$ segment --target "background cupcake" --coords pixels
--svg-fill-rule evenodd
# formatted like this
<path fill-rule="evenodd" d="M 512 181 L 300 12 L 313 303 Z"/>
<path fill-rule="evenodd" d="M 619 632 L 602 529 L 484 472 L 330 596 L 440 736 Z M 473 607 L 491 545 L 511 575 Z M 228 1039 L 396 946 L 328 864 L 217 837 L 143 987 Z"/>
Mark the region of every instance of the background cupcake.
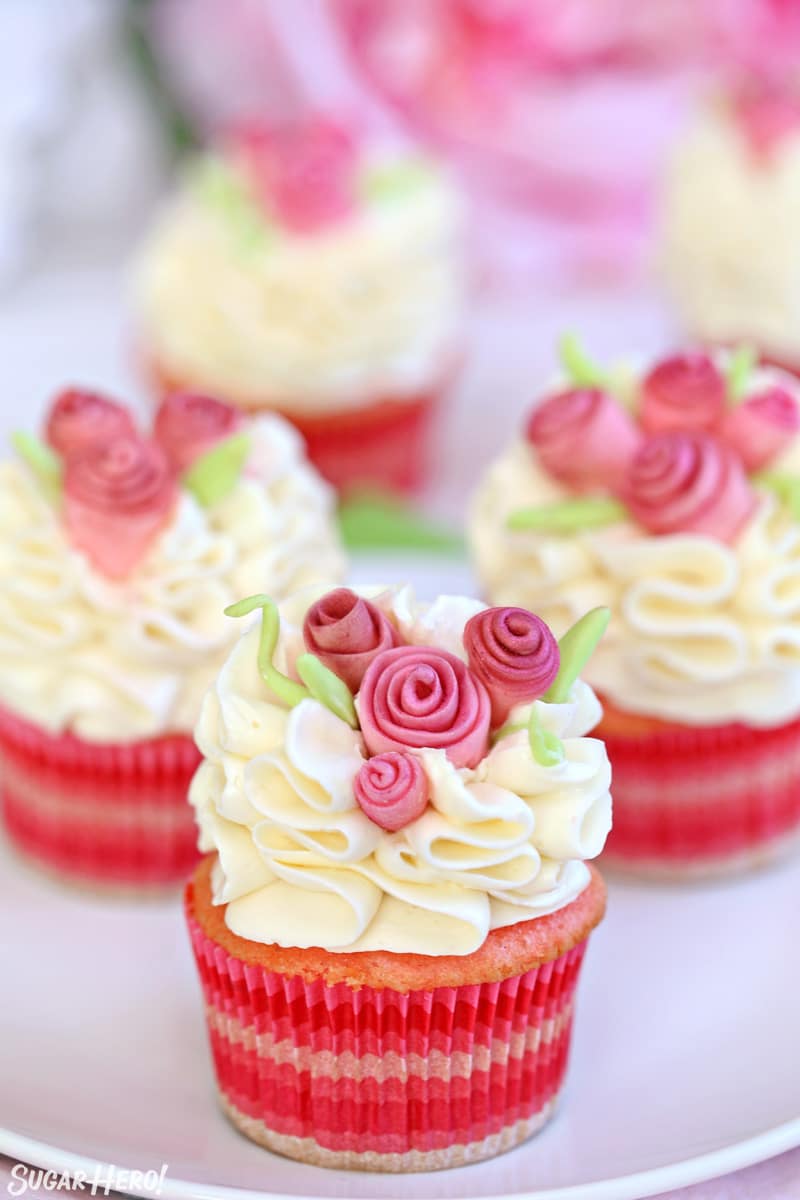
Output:
<path fill-rule="evenodd" d="M 190 736 L 204 690 L 223 660 L 236 627 L 221 612 L 245 587 L 265 586 L 276 594 L 343 569 L 327 488 L 304 461 L 296 434 L 277 417 L 246 420 L 225 405 L 201 396 L 176 396 L 160 407 L 151 437 L 140 433 L 130 412 L 97 393 L 73 390 L 58 395 L 48 414 L 42 441 L 23 433 L 14 438 L 19 456 L 0 465 L 0 753 L 4 824 L 13 844 L 28 857 L 68 879 L 125 887 L 165 884 L 183 878 L 195 859 L 193 824 L 185 793 L 198 758 Z"/>
<path fill-rule="evenodd" d="M 406 148 L 369 141 L 355 130 L 320 118 L 305 118 L 289 125 L 247 124 L 233 133 L 219 151 L 197 162 L 145 245 L 138 275 L 137 300 L 141 350 L 160 388 L 207 388 L 244 410 L 273 409 L 284 413 L 303 433 L 312 459 L 337 486 L 369 481 L 396 488 L 412 487 L 421 478 L 425 431 L 431 406 L 453 374 L 460 342 L 463 276 L 460 244 L 461 204 L 445 172 Z"/>
<path fill-rule="evenodd" d="M 588 615 L 560 648 L 544 621 L 521 609 L 490 609 L 456 596 L 420 606 L 407 588 L 301 592 L 278 610 L 258 596 L 233 607 L 241 615 L 263 606 L 262 622 L 236 645 L 205 700 L 196 735 L 204 758 L 191 787 L 204 849 L 212 852 L 187 889 L 187 914 L 202 985 L 222 1107 L 245 1135 L 283 1154 L 321 1165 L 376 1170 L 420 1170 L 459 1165 L 507 1150 L 539 1129 L 552 1112 L 564 1080 L 577 977 L 588 934 L 602 916 L 605 895 L 600 877 L 584 862 L 600 852 L 611 822 L 610 771 L 602 742 L 584 736 L 600 715 L 594 695 L 576 676 L 608 619 L 602 611 Z"/>
<path fill-rule="evenodd" d="M 614 771 L 615 823 L 608 854 L 632 867 L 669 873 L 704 872 L 760 863 L 795 841 L 800 825 L 800 679 L 797 650 L 800 639 L 800 439 L 797 382 L 774 369 L 753 369 L 749 355 L 677 354 L 638 374 L 598 370 L 567 343 L 568 377 L 534 408 L 524 433 L 489 470 L 475 496 L 470 533 L 475 562 L 490 601 L 533 606 L 559 631 L 589 604 L 606 604 L 613 614 L 609 631 L 586 673 L 603 698 L 605 715 L 597 733 L 606 739 Z"/>

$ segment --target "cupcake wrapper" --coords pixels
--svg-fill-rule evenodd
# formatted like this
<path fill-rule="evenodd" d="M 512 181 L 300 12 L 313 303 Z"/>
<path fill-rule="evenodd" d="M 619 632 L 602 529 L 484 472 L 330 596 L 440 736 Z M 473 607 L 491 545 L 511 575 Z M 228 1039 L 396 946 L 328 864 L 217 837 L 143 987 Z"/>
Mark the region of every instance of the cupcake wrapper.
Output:
<path fill-rule="evenodd" d="M 0 797 L 6 831 L 16 849 L 35 864 L 68 881 L 128 891 L 149 890 L 183 882 L 199 858 L 195 823 L 187 797 L 189 784 L 201 757 L 189 736 L 174 735 L 122 744 L 92 744 L 69 734 L 52 735 L 8 711 L 0 710 Z"/>
<path fill-rule="evenodd" d="M 323 1166 L 381 1171 L 431 1170 L 474 1162 L 512 1148 L 540 1128 L 551 1115 L 564 1079 L 569 1047 L 575 990 L 586 940 L 552 962 L 502 982 L 402 992 L 305 980 L 243 963 L 207 935 L 193 915 L 187 891 L 187 917 L 205 1001 L 208 1030 L 223 1109 L 237 1127 L 251 1139 L 286 1156 Z"/>
<path fill-rule="evenodd" d="M 659 731 L 639 737 L 597 732 L 605 740 L 613 772 L 614 824 L 606 845 L 606 861 L 662 874 L 701 874 L 746 868 L 774 858 L 800 834 L 800 720 L 774 729 L 754 729 L 739 725 Z"/>

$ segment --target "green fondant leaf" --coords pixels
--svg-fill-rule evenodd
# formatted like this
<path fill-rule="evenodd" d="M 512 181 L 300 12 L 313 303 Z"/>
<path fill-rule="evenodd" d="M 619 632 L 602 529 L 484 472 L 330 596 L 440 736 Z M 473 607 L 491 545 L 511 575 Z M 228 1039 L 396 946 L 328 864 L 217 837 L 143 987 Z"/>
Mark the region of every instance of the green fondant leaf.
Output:
<path fill-rule="evenodd" d="M 627 506 L 612 497 L 579 497 L 546 505 L 521 509 L 511 513 L 507 519 L 507 527 L 513 531 L 538 530 L 556 533 L 573 533 L 586 529 L 597 528 L 624 520 L 628 514 Z"/>
<path fill-rule="evenodd" d="M 584 350 L 575 334 L 567 332 L 561 337 L 558 344 L 559 356 L 562 366 L 570 381 L 578 387 L 608 387 L 608 374 L 590 359 Z"/>
<path fill-rule="evenodd" d="M 358 729 L 358 721 L 352 694 L 345 683 L 332 671 L 324 665 L 318 657 L 312 654 L 306 653 L 298 657 L 295 664 L 297 671 L 312 697 L 318 701 L 354 729 Z"/>
<path fill-rule="evenodd" d="M 800 477 L 782 473 L 765 471 L 752 476 L 753 483 L 774 493 L 783 505 L 787 507 L 794 519 L 800 521 Z"/>
<path fill-rule="evenodd" d="M 200 164 L 191 177 L 198 193 L 207 204 L 221 214 L 245 250 L 256 250 L 269 243 L 275 232 L 264 212 L 249 191 L 243 179 L 226 164 L 210 156 Z"/>
<path fill-rule="evenodd" d="M 751 373 L 758 360 L 758 356 L 754 348 L 748 344 L 743 344 L 738 347 L 731 357 L 728 367 L 726 377 L 728 402 L 734 405 L 741 401 L 746 391 Z"/>
<path fill-rule="evenodd" d="M 48 499 L 56 502 L 60 496 L 62 479 L 62 466 L 59 458 L 50 447 L 33 435 L 23 430 L 11 434 L 12 446 L 37 478 Z"/>
<path fill-rule="evenodd" d="M 536 762 L 545 767 L 554 766 L 562 762 L 565 756 L 564 747 L 560 738 L 551 731 L 545 730 L 535 704 L 531 710 L 528 726 L 528 735 L 531 752 Z"/>
<path fill-rule="evenodd" d="M 219 443 L 196 460 L 183 475 L 182 484 L 203 507 L 210 507 L 223 499 L 232 491 L 239 479 L 251 446 L 251 438 L 248 432 L 238 432 Z"/>
<path fill-rule="evenodd" d="M 428 551 L 457 554 L 464 552 L 464 543 L 461 536 L 429 522 L 410 508 L 389 496 L 375 493 L 362 493 L 354 495 L 342 503 L 339 510 L 339 521 L 344 542 L 348 549 L 357 551 L 388 549 Z"/>
<path fill-rule="evenodd" d="M 560 663 L 558 674 L 544 697 L 545 701 L 552 703 L 563 703 L 567 701 L 572 687 L 586 665 L 608 626 L 611 614 L 607 607 L 598 607 L 588 612 L 571 627 L 559 641 Z"/>
<path fill-rule="evenodd" d="M 239 601 L 225 608 L 225 615 L 236 618 L 248 615 L 260 607 L 262 611 L 261 628 L 257 660 L 259 671 L 266 684 L 282 702 L 291 708 L 310 697 L 310 692 L 304 687 L 277 670 L 272 662 L 280 630 L 280 618 L 277 607 L 273 600 L 267 594 L 257 594 Z"/>
<path fill-rule="evenodd" d="M 430 182 L 432 175 L 431 167 L 424 159 L 414 158 L 405 158 L 400 160 L 373 165 L 362 173 L 359 182 L 359 189 L 366 202 L 379 203 L 401 199 L 417 190 L 421 186 Z"/>

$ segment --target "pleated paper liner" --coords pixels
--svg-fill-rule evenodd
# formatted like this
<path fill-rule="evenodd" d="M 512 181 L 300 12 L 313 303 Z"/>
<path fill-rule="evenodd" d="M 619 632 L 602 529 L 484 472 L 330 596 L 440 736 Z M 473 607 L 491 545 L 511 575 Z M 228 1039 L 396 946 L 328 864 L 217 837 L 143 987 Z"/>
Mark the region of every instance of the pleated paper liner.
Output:
<path fill-rule="evenodd" d="M 157 891 L 183 883 L 198 859 L 196 825 L 187 797 L 189 785 L 200 755 L 189 736 L 174 735 L 117 744 L 93 744 L 68 733 L 53 735 L 6 710 L 0 709 L 0 800 L 5 831 L 14 848 L 31 863 L 63 881 L 106 891 L 133 893 Z"/>
<path fill-rule="evenodd" d="M 664 877 L 700 877 L 738 871 L 765 864 L 789 851 L 800 839 L 800 719 L 774 728 L 758 729 L 735 723 L 712 727 L 691 727 L 633 720 L 627 733 L 625 716 L 604 703 L 607 714 L 595 733 L 605 741 L 612 766 L 614 821 L 602 862 L 627 870 Z"/>
<path fill-rule="evenodd" d="M 222 1105 L 230 1120 L 249 1138 L 283 1155 L 321 1166 L 378 1171 L 431 1170 L 473 1163 L 512 1148 L 540 1129 L 553 1113 L 564 1082 L 570 1043 L 576 987 L 589 930 L 602 916 L 604 892 L 597 876 L 574 933 L 581 939 L 548 961 L 499 981 L 398 990 L 285 973 L 236 955 L 208 932 L 208 863 L 200 866 L 186 895 L 187 918 L 205 1002 L 207 1024 Z M 503 929 L 504 944 L 513 945 L 513 934 Z M 349 955 L 350 959 L 376 959 L 370 955 Z M 552 926 L 563 934 L 563 918 Z M 318 957 L 323 951 L 294 952 Z M 435 978 L 438 959 L 430 959 Z M 595 906 L 587 923 L 587 905 Z"/>

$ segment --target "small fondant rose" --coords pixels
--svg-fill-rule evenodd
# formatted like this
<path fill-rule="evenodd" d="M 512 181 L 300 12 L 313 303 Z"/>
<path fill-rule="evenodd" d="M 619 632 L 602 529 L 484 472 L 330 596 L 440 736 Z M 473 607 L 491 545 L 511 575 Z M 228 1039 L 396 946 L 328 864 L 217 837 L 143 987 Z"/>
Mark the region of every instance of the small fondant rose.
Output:
<path fill-rule="evenodd" d="M 608 393 L 596 388 L 583 388 L 564 391 L 548 398 L 533 411 L 527 425 L 526 436 L 535 449 L 542 464 L 553 477 L 580 489 L 613 486 L 626 470 L 636 450 L 641 436 L 629 414 Z"/>
<path fill-rule="evenodd" d="M 735 120 L 755 156 L 763 158 L 773 153 L 784 140 L 800 129 L 800 97 L 794 88 L 783 86 L 766 78 L 749 78 L 732 97 L 732 108 Z"/>
<path fill-rule="evenodd" d="M 380 754 L 386 751 L 421 748 L 442 749 L 456 767 L 474 767 L 487 754 L 491 703 L 484 685 L 471 672 L 463 661 L 450 653 L 430 646 L 402 646 L 381 652 L 372 662 L 363 679 L 357 704 L 362 733 L 370 754 Z"/>
<path fill-rule="evenodd" d="M 45 428 L 45 438 L 57 453 L 64 457 L 83 450 L 92 445 L 103 444 L 120 435 L 135 434 L 135 427 L 131 416 L 127 410 L 99 393 L 72 387 L 59 393 L 50 409 Z"/>
<path fill-rule="evenodd" d="M 64 520 L 69 539 L 85 553 L 95 567 L 110 578 L 118 579 L 126 576 L 141 559 L 168 520 L 177 499 L 178 489 L 167 459 L 159 446 L 136 436 L 120 436 L 101 446 L 94 446 L 67 459 L 64 483 Z"/>
<path fill-rule="evenodd" d="M 177 473 L 181 474 L 211 448 L 238 431 L 244 424 L 244 416 L 229 405 L 209 396 L 189 393 L 172 394 L 163 401 L 157 412 L 154 424 L 154 436 L 167 455 Z"/>
<path fill-rule="evenodd" d="M 547 691 L 558 673 L 560 658 L 558 644 L 547 624 L 534 614 L 522 608 L 508 607 L 488 608 L 474 616 L 466 623 L 463 640 L 471 670 L 488 690 L 492 704 L 492 725 L 497 726 L 503 723 L 512 705 L 537 699 Z"/>
<path fill-rule="evenodd" d="M 726 405 L 726 383 L 722 374 L 707 355 L 702 353 L 690 353 L 671 357 L 656 365 L 643 380 L 641 390 L 640 424 L 647 433 L 700 430 L 713 431 L 719 427 Z"/>
<path fill-rule="evenodd" d="M 773 386 L 749 398 L 726 413 L 722 428 L 723 437 L 738 453 L 748 472 L 756 471 L 765 466 L 790 444 L 800 431 L 800 408 L 791 393 L 783 387 Z"/>
<path fill-rule="evenodd" d="M 428 802 L 429 788 L 427 777 L 418 759 L 405 751 L 389 751 L 370 758 L 361 767 L 354 781 L 354 790 L 357 801 L 362 810 L 373 822 L 389 832 L 395 832 L 417 819 L 424 812 Z"/>
<path fill-rule="evenodd" d="M 633 462 L 627 481 L 626 499 L 631 513 L 646 529 L 658 534 L 689 532 L 707 534 L 723 541 L 731 542 L 753 511 L 756 501 L 738 456 L 726 445 L 706 433 L 672 433 L 655 434 L 646 441 Z"/>
<path fill-rule="evenodd" d="M 346 588 L 337 588 L 322 597 L 307 612 L 303 629 L 305 645 L 310 653 L 314 654 L 345 683 L 352 693 L 357 692 L 368 667 L 377 654 L 398 645 L 399 637 L 393 625 L 377 606 Z"/>

